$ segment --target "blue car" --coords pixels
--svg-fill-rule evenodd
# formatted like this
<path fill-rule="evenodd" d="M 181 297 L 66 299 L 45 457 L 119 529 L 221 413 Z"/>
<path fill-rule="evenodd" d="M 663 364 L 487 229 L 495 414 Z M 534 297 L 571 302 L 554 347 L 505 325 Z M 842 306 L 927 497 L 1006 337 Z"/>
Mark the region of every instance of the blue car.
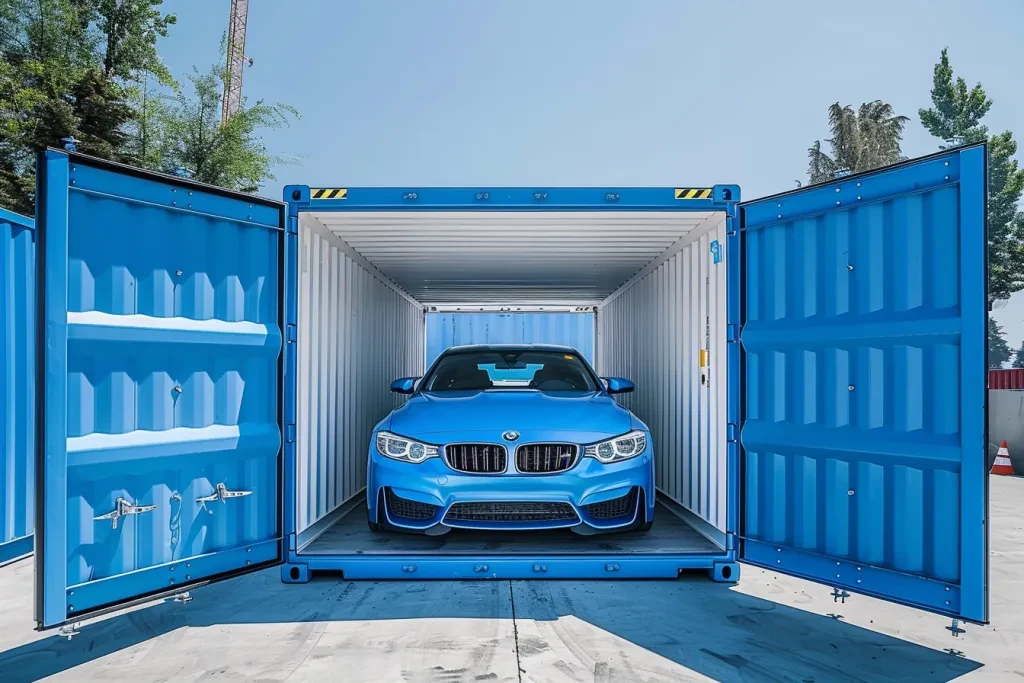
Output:
<path fill-rule="evenodd" d="M 610 394 L 633 391 L 633 383 L 619 378 L 600 378 L 576 349 L 554 346 L 460 346 L 444 351 L 421 378 L 396 379 L 391 390 L 412 396 L 375 427 L 369 450 L 367 485 L 368 521 L 371 531 L 394 530 L 440 535 L 453 528 L 522 531 L 568 528 L 583 534 L 651 528 L 655 508 L 654 459 L 649 429 L 634 415 L 617 404 Z"/>

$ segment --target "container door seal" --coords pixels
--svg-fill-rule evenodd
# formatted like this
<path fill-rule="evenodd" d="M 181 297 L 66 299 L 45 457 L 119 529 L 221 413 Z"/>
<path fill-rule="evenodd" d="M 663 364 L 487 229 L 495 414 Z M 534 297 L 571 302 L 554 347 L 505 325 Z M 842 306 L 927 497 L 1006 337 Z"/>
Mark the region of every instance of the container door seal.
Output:
<path fill-rule="evenodd" d="M 284 205 L 53 149 L 40 154 L 38 166 L 38 263 L 37 466 L 36 619 L 39 628 L 51 628 L 112 609 L 281 562 L 281 377 Z"/>
<path fill-rule="evenodd" d="M 986 147 L 978 144 L 742 205 L 742 295 L 741 558 L 747 562 L 828 585 L 840 599 L 852 591 L 974 622 L 988 621 L 986 422 Z"/>

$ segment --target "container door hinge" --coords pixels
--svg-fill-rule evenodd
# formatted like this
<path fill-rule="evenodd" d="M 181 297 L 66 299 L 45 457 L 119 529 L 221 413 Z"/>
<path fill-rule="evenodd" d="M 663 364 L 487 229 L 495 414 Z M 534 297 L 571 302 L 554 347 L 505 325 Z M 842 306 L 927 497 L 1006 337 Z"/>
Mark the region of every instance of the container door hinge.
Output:
<path fill-rule="evenodd" d="M 296 343 L 297 339 L 297 325 L 293 324 L 286 324 L 286 338 L 288 343 Z"/>
<path fill-rule="evenodd" d="M 731 423 L 727 423 L 727 441 L 734 443 L 738 441 L 738 425 Z"/>
<path fill-rule="evenodd" d="M 286 443 L 294 443 L 296 439 L 296 424 L 287 424 L 286 427 Z"/>
<path fill-rule="evenodd" d="M 726 537 L 726 550 L 734 550 L 738 548 L 738 538 L 736 534 L 732 532 L 727 532 Z"/>
<path fill-rule="evenodd" d="M 735 342 L 739 341 L 739 325 L 735 324 L 727 324 L 727 342 Z"/>
<path fill-rule="evenodd" d="M 295 216 L 289 216 L 287 223 L 287 232 L 291 234 L 298 234 L 298 218 Z"/>

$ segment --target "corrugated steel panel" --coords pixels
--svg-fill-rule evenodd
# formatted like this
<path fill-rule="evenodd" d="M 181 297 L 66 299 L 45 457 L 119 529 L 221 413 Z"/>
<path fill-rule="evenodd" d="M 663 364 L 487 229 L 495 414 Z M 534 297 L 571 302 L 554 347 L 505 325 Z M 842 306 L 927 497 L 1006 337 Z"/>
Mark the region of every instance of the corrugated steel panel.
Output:
<path fill-rule="evenodd" d="M 1015 369 L 990 369 L 988 372 L 988 388 L 993 389 L 1016 390 L 1024 390 L 1024 369 Z"/>
<path fill-rule="evenodd" d="M 745 357 L 745 420 L 740 438 L 744 448 L 745 493 L 743 557 L 754 563 L 956 616 L 984 621 L 986 608 L 985 331 L 985 149 L 974 147 L 756 202 L 744 207 L 745 316 L 741 336 Z"/>
<path fill-rule="evenodd" d="M 462 303 L 488 303 L 547 304 L 559 302 L 597 304 L 670 247 L 717 214 L 709 211 L 460 211 L 314 211 L 309 214 L 391 278 L 414 298 L 425 304 Z M 357 191 L 351 189 L 349 202 L 356 198 Z"/>
<path fill-rule="evenodd" d="M 723 532 L 727 523 L 726 375 L 726 263 L 724 259 L 725 217 L 720 214 L 713 228 L 696 235 L 696 239 L 665 255 L 659 265 L 642 274 L 599 308 L 598 369 L 602 375 L 627 377 L 636 383 L 636 392 L 622 396 L 620 401 L 646 423 L 651 430 L 655 450 L 657 487 L 664 493 Z M 715 243 L 720 259 L 717 264 L 711 243 Z"/>
<path fill-rule="evenodd" d="M 31 551 L 34 511 L 35 377 L 35 237 L 34 220 L 0 209 L 0 364 L 0 443 L 3 447 L 0 472 L 0 563 Z"/>
<path fill-rule="evenodd" d="M 445 350 L 453 346 L 472 344 L 554 344 L 575 347 L 589 362 L 594 363 L 595 328 L 595 317 L 593 312 L 446 312 L 427 314 L 427 354 L 426 361 L 428 366 Z"/>
<path fill-rule="evenodd" d="M 50 150 L 40 165 L 40 245 L 44 298 L 36 303 L 47 324 L 42 361 L 45 459 L 40 475 L 46 492 L 43 517 L 37 521 L 37 587 L 42 597 L 41 626 L 53 626 L 96 608 L 180 584 L 274 561 L 280 556 L 279 479 L 281 444 L 279 392 L 281 251 L 283 206 L 240 194 L 233 194 Z"/>
<path fill-rule="evenodd" d="M 390 382 L 399 377 L 423 374 L 424 332 L 423 311 L 350 252 L 340 241 L 316 222 L 303 219 L 300 224 L 299 273 L 297 452 L 296 532 L 302 532 L 365 488 L 367 451 L 373 426 L 404 401 L 404 396 L 390 392 Z"/>

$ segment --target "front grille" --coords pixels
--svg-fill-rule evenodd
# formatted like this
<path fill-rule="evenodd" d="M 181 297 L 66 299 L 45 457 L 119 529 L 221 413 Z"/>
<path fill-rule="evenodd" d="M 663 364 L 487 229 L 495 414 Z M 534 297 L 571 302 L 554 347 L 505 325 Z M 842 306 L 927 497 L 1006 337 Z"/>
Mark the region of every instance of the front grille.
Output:
<path fill-rule="evenodd" d="M 388 487 L 385 494 L 388 513 L 392 517 L 402 518 L 416 520 L 423 520 L 432 518 L 435 514 L 436 510 L 436 506 L 408 499 L 398 496 Z"/>
<path fill-rule="evenodd" d="M 562 444 L 529 444 L 519 446 L 516 451 L 516 467 L 519 472 L 528 473 L 553 473 L 568 470 L 574 465 L 577 454 L 577 446 Z"/>
<path fill-rule="evenodd" d="M 503 473 L 506 468 L 507 452 L 504 446 L 492 444 L 457 444 L 445 446 L 445 454 L 448 465 L 456 470 L 471 473 Z"/>
<path fill-rule="evenodd" d="M 612 519 L 627 516 L 633 516 L 637 503 L 638 490 L 635 486 L 629 493 L 621 497 L 598 503 L 587 505 L 587 513 L 592 517 L 596 519 Z"/>
<path fill-rule="evenodd" d="M 578 519 L 574 509 L 570 504 L 558 502 L 465 502 L 453 504 L 446 515 L 444 522 L 527 522 L 550 521 L 574 521 Z"/>

